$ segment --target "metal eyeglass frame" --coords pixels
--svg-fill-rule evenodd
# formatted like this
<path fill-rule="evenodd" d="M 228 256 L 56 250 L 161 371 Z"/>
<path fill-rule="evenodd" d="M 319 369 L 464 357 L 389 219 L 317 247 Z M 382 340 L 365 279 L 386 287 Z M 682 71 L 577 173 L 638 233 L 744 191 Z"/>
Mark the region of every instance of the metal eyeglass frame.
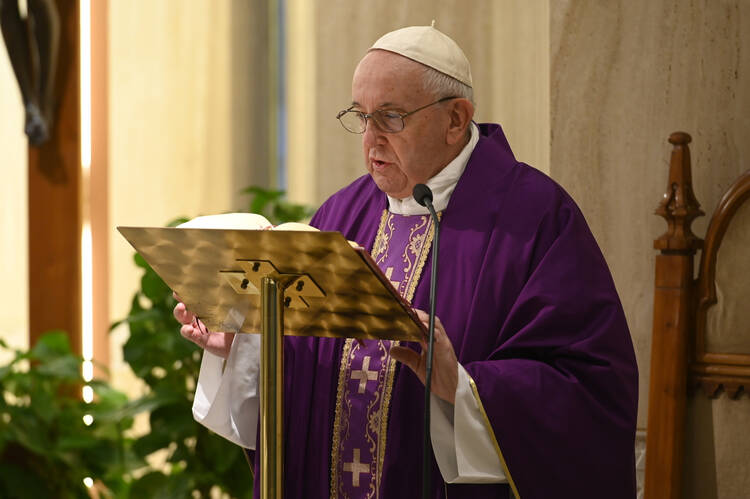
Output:
<path fill-rule="evenodd" d="M 366 131 L 367 122 L 371 117 L 379 129 L 386 133 L 397 133 L 401 131 L 405 128 L 405 118 L 417 112 L 434 105 L 440 103 L 453 99 L 461 98 L 457 96 L 448 96 L 435 101 L 411 111 L 404 113 L 391 110 L 376 110 L 371 113 L 365 113 L 361 111 L 355 110 L 353 106 L 339 112 L 336 117 L 344 128 L 351 133 L 362 134 Z M 395 130 L 387 129 L 383 126 L 381 115 L 387 112 L 399 115 L 401 122 L 401 128 Z M 363 121 L 364 125 L 360 131 L 356 131 L 348 128 L 341 119 L 348 113 L 353 113 L 358 115 Z"/>

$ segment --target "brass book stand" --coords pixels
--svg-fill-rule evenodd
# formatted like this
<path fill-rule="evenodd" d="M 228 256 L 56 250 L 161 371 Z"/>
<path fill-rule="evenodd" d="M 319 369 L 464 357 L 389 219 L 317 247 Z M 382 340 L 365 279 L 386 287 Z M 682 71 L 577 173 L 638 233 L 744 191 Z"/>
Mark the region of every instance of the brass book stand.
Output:
<path fill-rule="evenodd" d="M 260 492 L 263 499 L 281 499 L 283 495 L 283 335 L 418 341 L 426 335 L 425 329 L 409 305 L 393 287 L 364 249 L 353 248 L 339 232 L 271 231 L 181 228 L 118 227 L 119 231 L 209 330 L 261 334 L 260 413 Z"/>

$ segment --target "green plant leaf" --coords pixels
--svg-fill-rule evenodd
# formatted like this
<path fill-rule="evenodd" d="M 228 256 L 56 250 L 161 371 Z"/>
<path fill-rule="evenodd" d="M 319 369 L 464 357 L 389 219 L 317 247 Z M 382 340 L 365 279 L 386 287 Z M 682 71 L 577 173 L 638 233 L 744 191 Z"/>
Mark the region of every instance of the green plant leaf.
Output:
<path fill-rule="evenodd" d="M 69 356 L 64 357 L 49 359 L 45 363 L 40 365 L 36 368 L 39 373 L 45 376 L 58 378 L 59 380 L 72 382 L 82 380 L 80 373 L 81 362 L 77 357 Z"/>
<path fill-rule="evenodd" d="M 78 450 L 89 449 L 97 446 L 99 443 L 92 435 L 88 433 L 81 433 L 83 434 L 63 436 L 57 442 L 56 450 L 65 452 L 73 450 Z"/>
<path fill-rule="evenodd" d="M 134 261 L 137 266 L 145 269 L 149 269 L 150 267 L 146 261 L 140 254 L 136 253 L 135 253 L 133 259 L 134 257 Z"/>
<path fill-rule="evenodd" d="M 284 199 L 285 192 L 281 190 L 266 189 L 258 186 L 252 186 L 242 190 L 241 193 L 251 195 L 248 212 L 264 215 L 272 224 L 276 225 L 287 222 L 295 222 L 300 221 L 311 216 L 314 210 L 307 206 L 291 203 Z"/>
<path fill-rule="evenodd" d="M 150 432 L 142 436 L 135 441 L 133 445 L 133 450 L 137 456 L 144 459 L 153 453 L 167 447 L 171 444 L 172 440 L 167 432 L 159 431 L 154 431 L 153 428 Z"/>
<path fill-rule="evenodd" d="M 149 412 L 155 410 L 164 405 L 174 402 L 176 395 L 166 396 L 160 396 L 150 393 L 145 396 L 126 403 L 121 406 L 117 405 L 92 408 L 91 413 L 96 420 L 107 422 L 114 422 L 131 418 L 143 412 Z"/>
<path fill-rule="evenodd" d="M 141 284 L 142 286 L 142 291 L 145 296 L 154 303 L 157 303 L 166 299 L 171 293 L 169 288 L 155 272 L 149 268 L 142 278 Z"/>
<path fill-rule="evenodd" d="M 279 190 L 266 189 L 256 186 L 252 186 L 240 191 L 243 193 L 252 195 L 248 211 L 252 213 L 266 214 L 266 208 L 278 200 L 283 196 L 284 192 Z"/>
<path fill-rule="evenodd" d="M 63 331 L 56 330 L 50 331 L 43 334 L 31 350 L 31 353 L 35 359 L 43 361 L 65 355 L 72 355 L 72 352 L 67 334 Z"/>
<path fill-rule="evenodd" d="M 149 498 L 166 497 L 163 495 L 169 482 L 167 475 L 161 472 L 153 471 L 133 481 L 130 488 L 130 493 L 132 497 L 136 498 L 140 497 Z"/>
<path fill-rule="evenodd" d="M 72 353 L 65 333 L 55 331 L 43 335 L 30 351 L 18 352 L 11 364 L 1 367 L 4 374 L 2 385 L 3 391 L 15 395 L 13 405 L 7 404 L 4 397 L 0 397 L 0 497 L 89 497 L 81 480 L 86 476 L 105 476 L 115 468 L 121 477 L 135 469 L 127 467 L 135 462 L 129 449 L 130 440 L 122 435 L 129 426 L 128 420 L 106 421 L 97 420 L 88 428 L 83 421 L 84 414 L 101 411 L 99 399 L 87 405 L 80 400 L 80 387 L 83 383 L 80 373 L 81 359 Z M 102 395 L 108 410 L 113 411 L 126 400 L 124 396 L 119 397 L 100 380 L 92 383 Z M 19 495 L 12 489 L 14 480 L 19 477 L 23 478 L 23 492 Z M 15 369 L 13 364 L 24 358 L 32 360 L 28 369 Z"/>
<path fill-rule="evenodd" d="M 29 411 L 26 410 L 23 418 L 18 413 L 14 419 L 16 423 L 9 433 L 14 440 L 23 447 L 34 454 L 41 455 L 49 451 L 50 447 L 50 443 L 43 431 L 44 427 L 40 419 L 32 416 L 30 417 Z"/>
<path fill-rule="evenodd" d="M 41 420 L 47 423 L 51 423 L 59 414 L 58 406 L 60 405 L 60 401 L 57 399 L 58 395 L 50 391 L 38 390 L 31 396 L 31 405 L 36 413 L 37 417 Z"/>
<path fill-rule="evenodd" d="M 40 498 L 53 497 L 54 493 L 46 487 L 46 479 L 37 473 L 43 470 L 25 467 L 10 460 L 6 460 L 3 455 L 0 468 L 0 497 L 11 498 Z"/>
<path fill-rule="evenodd" d="M 169 227 L 176 227 L 176 226 L 186 222 L 190 220 L 189 219 L 185 217 L 177 217 L 169 222 L 167 225 Z"/>

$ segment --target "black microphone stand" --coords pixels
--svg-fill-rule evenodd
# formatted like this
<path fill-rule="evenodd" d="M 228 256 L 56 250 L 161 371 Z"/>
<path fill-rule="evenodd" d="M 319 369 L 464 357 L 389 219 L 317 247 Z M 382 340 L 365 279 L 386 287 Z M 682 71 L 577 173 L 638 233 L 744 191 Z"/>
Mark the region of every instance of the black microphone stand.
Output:
<path fill-rule="evenodd" d="M 420 205 L 426 206 L 430 213 L 435 229 L 432 247 L 432 258 L 430 292 L 430 304 L 428 328 L 428 344 L 425 375 L 424 441 L 423 442 L 423 477 L 422 498 L 429 499 L 431 477 L 430 455 L 432 450 L 431 445 L 430 420 L 430 406 L 431 384 L 436 306 L 437 270 L 440 227 L 437 214 L 432 203 L 432 192 L 425 184 L 417 184 L 413 191 L 413 196 Z"/>

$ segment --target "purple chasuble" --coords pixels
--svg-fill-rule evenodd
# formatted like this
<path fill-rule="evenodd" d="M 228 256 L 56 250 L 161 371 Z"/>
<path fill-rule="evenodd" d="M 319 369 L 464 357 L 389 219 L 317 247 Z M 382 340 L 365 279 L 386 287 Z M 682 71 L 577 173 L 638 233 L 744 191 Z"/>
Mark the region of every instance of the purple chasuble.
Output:
<path fill-rule="evenodd" d="M 634 442 L 637 407 L 637 367 L 628 328 L 609 270 L 579 208 L 563 189 L 545 175 L 515 159 L 499 125 L 482 124 L 478 142 L 442 216 L 437 311 L 461 363 L 472 378 L 474 391 L 512 484 L 476 485 L 445 485 L 433 457 L 430 498 L 509 498 L 513 488 L 521 498 L 635 498 Z M 335 474 L 352 486 L 353 473 L 343 468 L 363 470 L 363 446 L 357 462 L 353 451 L 368 437 L 352 437 L 344 444 L 335 426 L 336 414 L 346 409 L 338 400 L 339 382 L 347 341 L 338 339 L 289 337 L 285 338 L 285 497 L 290 498 L 329 498 Z M 371 455 L 383 454 L 367 476 L 379 475 L 377 497 L 391 499 L 421 498 L 422 423 L 425 387 L 409 369 L 395 362 L 389 403 L 382 416 L 388 418 L 381 444 Z M 372 250 L 388 199 L 366 175 L 330 197 L 314 216 L 311 224 L 326 232 L 334 230 Z M 416 308 L 428 310 L 430 277 L 427 271 L 419 279 L 410 302 Z M 364 355 L 353 359 L 346 386 L 350 392 L 359 390 L 359 378 L 350 378 L 355 370 L 364 371 Z M 367 372 L 375 367 L 373 357 L 384 353 L 372 349 Z M 428 255 L 423 267 L 432 265 Z M 361 484 L 367 474 L 359 473 Z"/>

